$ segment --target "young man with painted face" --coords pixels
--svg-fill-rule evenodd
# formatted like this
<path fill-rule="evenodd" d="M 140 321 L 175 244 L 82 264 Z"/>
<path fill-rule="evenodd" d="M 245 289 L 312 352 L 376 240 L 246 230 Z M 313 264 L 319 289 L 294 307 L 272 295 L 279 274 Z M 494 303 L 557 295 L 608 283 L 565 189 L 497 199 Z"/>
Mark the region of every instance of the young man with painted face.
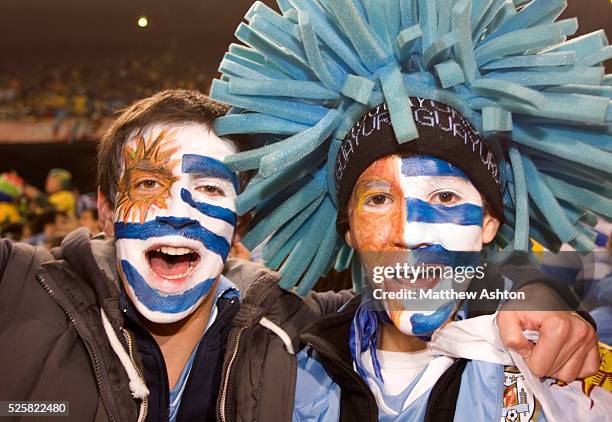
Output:
<path fill-rule="evenodd" d="M 386 105 L 375 107 L 356 124 L 342 144 L 335 169 L 341 211 L 337 227 L 358 254 L 368 278 L 362 299 L 351 301 L 337 314 L 321 320 L 306 332 L 309 346 L 297 355 L 298 371 L 293 420 L 374 420 L 377 411 L 379 421 L 429 420 L 482 421 L 494 420 L 549 421 L 564 415 L 573 420 L 597 420 L 612 409 L 612 393 L 600 387 L 595 379 L 588 379 L 572 389 L 549 382 L 537 381 L 525 365 L 522 372 L 512 364 L 521 357 L 508 351 L 502 343 L 494 315 L 476 316 L 495 312 L 500 301 L 454 299 L 444 294 L 471 291 L 476 293 L 502 291 L 527 278 L 545 278 L 526 263 L 510 262 L 497 266 L 487 262 L 483 247 L 494 239 L 502 220 L 500 186 L 496 161 L 481 137 L 461 115 L 449 106 L 430 100 L 410 98 L 420 138 L 402 146 L 395 140 Z M 381 276 L 378 269 L 409 263 L 412 272 Z M 592 340 L 588 339 L 579 354 L 593 354 Z M 524 337 L 520 340 L 527 349 L 520 353 L 526 358 L 532 346 Z M 550 297 L 539 303 L 532 301 L 531 306 L 549 306 Z M 439 270 L 444 268 L 456 270 L 459 277 Z M 452 332 L 444 325 L 455 320 L 464 320 L 452 324 Z M 557 371 L 552 377 L 565 377 L 565 371 Z M 534 349 L 533 358 L 542 351 Z M 467 277 L 465 268 L 473 268 Z"/>
<path fill-rule="evenodd" d="M 176 90 L 159 93 L 127 108 L 102 139 L 99 148 L 99 222 L 109 236 L 90 239 L 87 229 L 74 230 L 52 254 L 45 251 L 3 241 L 0 250 L 0 373 L 0 397 L 4 400 L 47 400 L 68 401 L 72 420 L 147 421 L 213 420 L 229 323 L 239 307 L 237 287 L 221 274 L 236 228 L 235 199 L 239 189 L 239 178 L 222 164 L 224 158 L 239 151 L 235 143 L 218 137 L 211 129 L 212 120 L 226 113 L 226 108 L 197 92 Z"/>

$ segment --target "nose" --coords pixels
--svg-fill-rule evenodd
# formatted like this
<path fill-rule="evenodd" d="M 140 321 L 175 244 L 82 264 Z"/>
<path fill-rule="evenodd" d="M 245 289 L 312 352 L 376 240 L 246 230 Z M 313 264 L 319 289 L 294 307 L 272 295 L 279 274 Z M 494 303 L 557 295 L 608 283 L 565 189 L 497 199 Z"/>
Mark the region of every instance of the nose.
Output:
<path fill-rule="evenodd" d="M 413 250 L 428 246 L 434 243 L 432 238 L 431 231 L 426 227 L 417 223 L 412 223 L 404 222 L 404 241 L 406 246 L 408 250 Z"/>
<path fill-rule="evenodd" d="M 188 218 L 184 218 L 168 216 L 166 217 L 158 217 L 156 219 L 159 223 L 166 224 L 175 229 L 181 229 L 193 225 L 197 224 L 197 222 Z"/>

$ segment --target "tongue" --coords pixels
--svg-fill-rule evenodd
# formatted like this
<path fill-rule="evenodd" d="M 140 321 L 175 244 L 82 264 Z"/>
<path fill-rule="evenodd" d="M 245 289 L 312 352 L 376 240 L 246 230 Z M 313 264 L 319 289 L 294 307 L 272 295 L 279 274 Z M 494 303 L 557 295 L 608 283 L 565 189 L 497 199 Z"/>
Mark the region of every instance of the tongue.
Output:
<path fill-rule="evenodd" d="M 163 254 L 154 253 L 149 255 L 149 263 L 152 270 L 159 276 L 164 278 L 175 277 L 183 274 L 187 274 L 191 260 L 189 254 L 178 256 L 171 256 Z"/>

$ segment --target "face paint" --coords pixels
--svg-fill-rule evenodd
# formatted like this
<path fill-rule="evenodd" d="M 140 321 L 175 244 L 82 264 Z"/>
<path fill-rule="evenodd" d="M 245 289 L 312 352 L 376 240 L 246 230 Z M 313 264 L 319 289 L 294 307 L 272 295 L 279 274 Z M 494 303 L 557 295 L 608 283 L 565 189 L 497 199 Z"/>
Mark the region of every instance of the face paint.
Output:
<path fill-rule="evenodd" d="M 368 269 L 381 264 L 381 260 L 401 256 L 413 267 L 423 264 L 436 267 L 474 266 L 478 264 L 482 243 L 483 203 L 479 192 L 460 169 L 445 161 L 430 156 L 389 156 L 377 161 L 362 174 L 356 184 L 349 206 L 351 232 L 364 265 Z M 448 320 L 456 308 L 455 302 L 442 299 L 424 299 L 427 303 L 416 304 L 419 311 L 406 310 L 415 307 L 415 300 L 387 302 L 386 308 L 391 320 L 405 334 L 423 336 L 430 334 Z M 458 288 L 452 278 L 421 277 L 412 284 L 398 286 L 397 281 L 385 282 L 385 290 L 396 290 L 400 288 L 431 289 L 435 292 L 447 291 L 451 288 L 465 290 L 470 281 L 465 281 Z M 386 252 L 409 251 L 402 255 L 390 254 L 385 258 L 367 251 Z M 375 184 L 386 189 L 366 190 Z"/>
<path fill-rule="evenodd" d="M 219 138 L 206 127 L 198 124 L 185 124 L 171 127 L 153 126 L 124 145 L 123 174 L 118 185 L 117 204 L 114 216 L 118 264 L 126 292 L 140 313 L 152 322 L 167 323 L 178 321 L 194 311 L 210 291 L 221 272 L 229 251 L 237 220 L 235 205 L 238 188 L 238 178 L 221 162 L 225 157 L 237 152 L 232 143 Z"/>

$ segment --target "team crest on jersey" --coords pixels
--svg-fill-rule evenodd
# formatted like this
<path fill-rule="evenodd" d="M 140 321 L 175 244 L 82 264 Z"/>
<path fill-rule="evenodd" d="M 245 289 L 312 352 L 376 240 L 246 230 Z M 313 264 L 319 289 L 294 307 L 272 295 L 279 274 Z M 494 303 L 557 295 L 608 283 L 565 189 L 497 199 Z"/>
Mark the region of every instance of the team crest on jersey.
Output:
<path fill-rule="evenodd" d="M 514 367 L 506 367 L 504 371 L 504 385 L 503 402 L 501 422 L 524 422 L 535 421 L 539 412 L 539 406 L 533 395 L 527 391 L 522 374 Z"/>

